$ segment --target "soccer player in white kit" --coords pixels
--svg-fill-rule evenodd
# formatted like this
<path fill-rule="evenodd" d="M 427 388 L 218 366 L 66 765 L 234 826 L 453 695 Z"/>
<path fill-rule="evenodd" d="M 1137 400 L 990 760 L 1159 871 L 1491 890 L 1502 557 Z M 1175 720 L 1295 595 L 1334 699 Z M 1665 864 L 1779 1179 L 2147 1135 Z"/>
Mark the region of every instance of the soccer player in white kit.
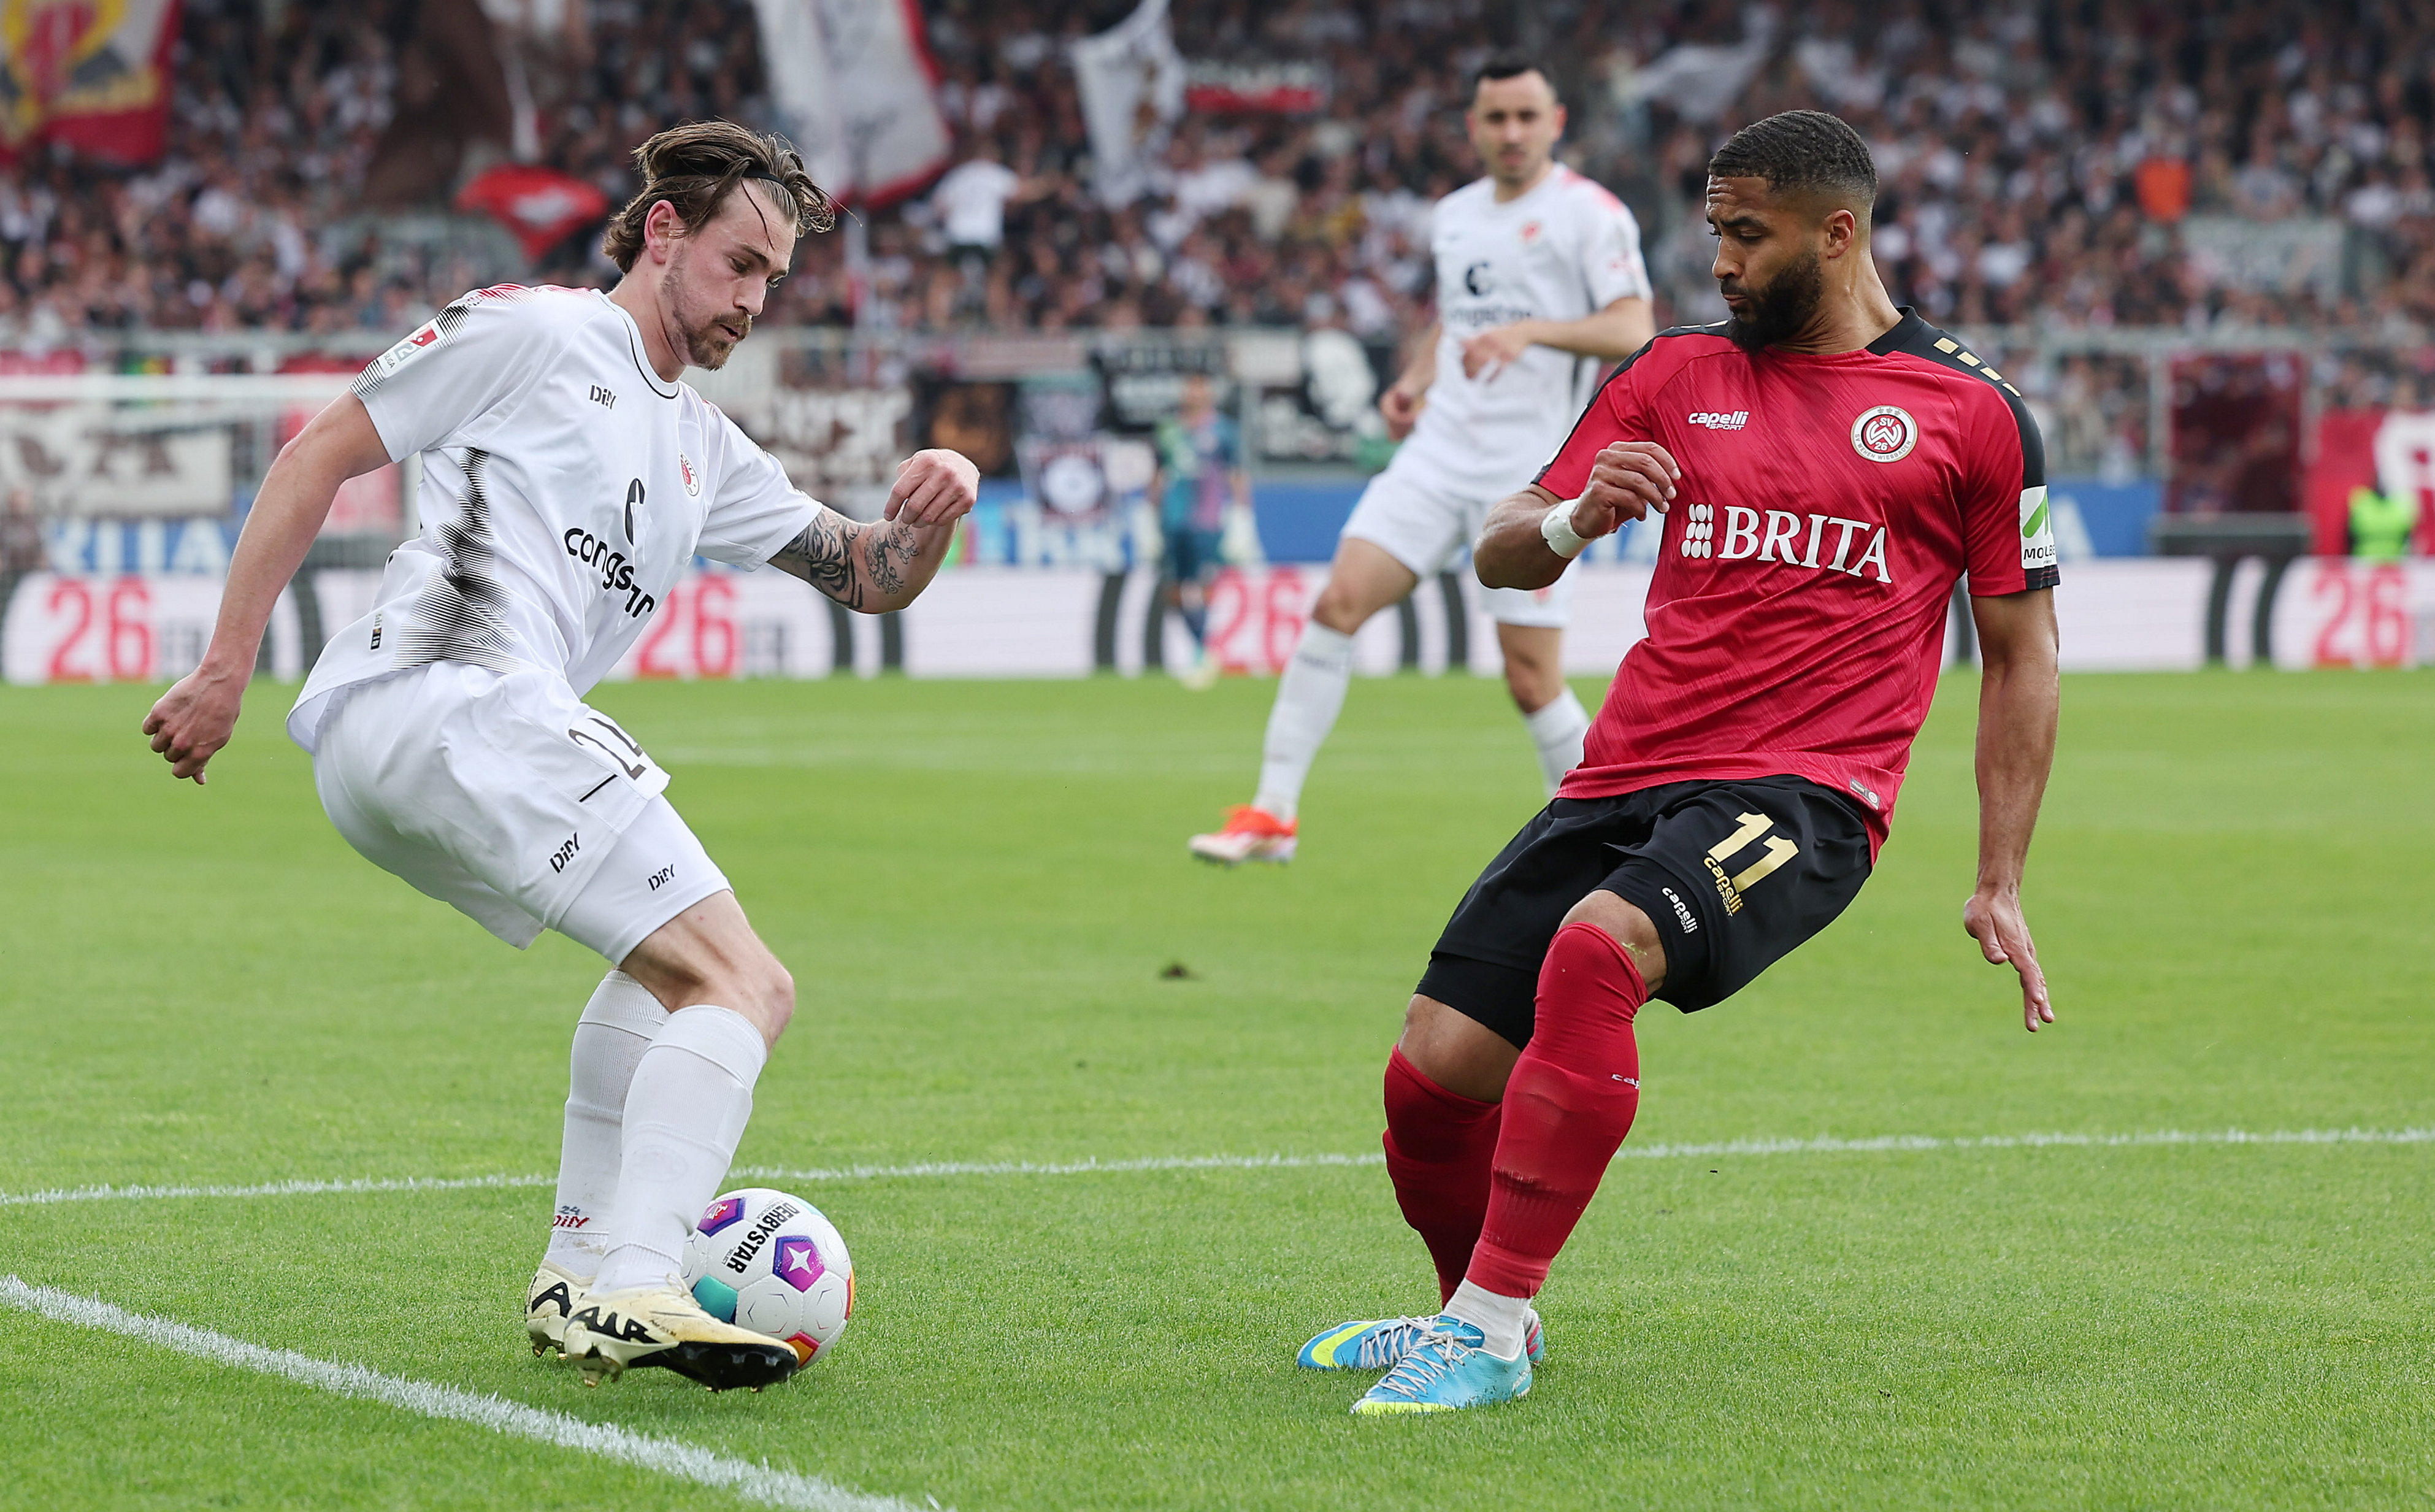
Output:
<path fill-rule="evenodd" d="M 630 648 L 692 557 L 790 571 L 855 610 L 900 608 L 926 585 L 976 492 L 976 469 L 954 452 L 919 452 L 902 466 L 881 522 L 855 524 L 794 490 L 775 461 L 679 378 L 688 364 L 716 370 L 749 331 L 803 232 L 828 225 L 830 206 L 784 141 L 714 120 L 663 131 L 636 151 L 644 190 L 612 220 L 604 248 L 625 273 L 613 292 L 503 287 L 464 295 L 378 359 L 279 455 L 247 520 L 207 656 L 154 706 L 144 727 L 177 776 L 204 781 L 206 762 L 230 739 L 266 622 L 346 478 L 420 453 L 422 533 L 390 556 L 376 607 L 326 646 L 288 721 L 330 818 L 357 851 L 521 948 L 554 928 L 613 963 L 576 1026 L 555 1213 L 526 1310 L 534 1352 L 556 1343 L 592 1382 L 633 1365 L 665 1365 L 717 1389 L 782 1381 L 799 1366 L 797 1347 L 710 1317 L 682 1284 L 682 1247 L 731 1165 L 767 1052 L 792 1015 L 793 980 L 749 925 L 728 882 L 662 792 L 669 778 L 620 725 L 581 700 Z"/>
<path fill-rule="evenodd" d="M 1606 365 L 1631 355 L 1654 337 L 1648 279 L 1632 214 L 1607 189 L 1552 160 L 1566 116 L 1545 72 L 1526 59 L 1500 57 L 1478 68 L 1465 122 L 1490 174 L 1448 195 L 1434 207 L 1431 235 L 1439 318 L 1379 404 L 1392 435 L 1404 442 L 1387 469 L 1372 480 L 1344 527 L 1328 580 L 1280 684 L 1266 734 L 1257 794 L 1218 831 L 1190 838 L 1192 854 L 1222 864 L 1290 860 L 1297 843 L 1299 796 L 1311 765 L 1338 716 L 1350 681 L 1354 633 L 1467 548 L 1494 503 L 1525 485 L 1562 443 Z M 1482 602 L 1495 621 L 1509 688 L 1537 748 L 1548 793 L 1580 756 L 1589 716 L 1561 675 L 1561 638 L 1573 582 L 1568 575 L 1546 590 L 1482 589 Z"/>

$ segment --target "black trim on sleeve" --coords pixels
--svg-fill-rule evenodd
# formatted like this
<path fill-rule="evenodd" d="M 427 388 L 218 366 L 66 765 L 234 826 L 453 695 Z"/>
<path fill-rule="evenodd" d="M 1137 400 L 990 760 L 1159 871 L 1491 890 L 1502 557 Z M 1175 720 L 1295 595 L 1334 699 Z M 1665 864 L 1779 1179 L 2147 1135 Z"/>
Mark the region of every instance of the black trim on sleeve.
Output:
<path fill-rule="evenodd" d="M 2046 483 L 2042 435 L 2020 392 L 2009 380 L 1973 353 L 1959 339 L 1921 320 L 1910 306 L 1903 306 L 1899 322 L 1867 349 L 1874 355 L 1911 355 L 1954 372 L 1975 377 L 1995 391 L 2008 404 L 2017 428 L 2023 460 L 2022 490 L 2043 486 Z M 2024 570 L 2024 592 L 2055 588 L 2061 580 L 2058 565 Z"/>
<path fill-rule="evenodd" d="M 1539 483 L 1570 445 L 1580 426 L 1601 399 L 1606 389 L 1629 371 L 1660 341 L 1669 338 L 1691 335 L 1720 335 L 1723 331 L 1723 322 L 1714 324 L 1675 326 L 1662 331 L 1622 361 L 1603 378 L 1579 415 L 1556 455 L 1536 473 L 1531 480 L 1534 485 Z"/>
<path fill-rule="evenodd" d="M 1903 306 L 1899 322 L 1866 349 L 1878 356 L 1900 354 L 1917 356 L 1954 372 L 1977 378 L 1998 393 L 2011 409 L 2018 428 L 2023 458 L 2023 490 L 2046 483 L 2045 458 L 2041 434 L 2018 390 L 1998 372 L 1985 363 L 1960 339 L 1920 319 L 1910 306 Z"/>

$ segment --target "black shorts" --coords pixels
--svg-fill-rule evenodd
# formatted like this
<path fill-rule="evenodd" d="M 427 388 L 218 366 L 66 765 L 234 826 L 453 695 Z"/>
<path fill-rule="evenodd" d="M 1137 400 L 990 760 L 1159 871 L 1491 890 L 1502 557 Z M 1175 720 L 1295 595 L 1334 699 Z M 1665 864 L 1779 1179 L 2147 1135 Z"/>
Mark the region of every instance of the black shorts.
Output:
<path fill-rule="evenodd" d="M 1830 923 L 1855 898 L 1871 869 L 1869 839 L 1858 809 L 1850 800 L 1804 777 L 1783 776 L 1673 783 L 1607 798 L 1553 801 L 1526 826 L 1474 882 L 1441 935 L 1417 991 L 1472 1017 L 1521 1048 L 1533 1033 L 1535 986 L 1543 959 L 1565 913 L 1593 891 L 1610 891 L 1642 910 L 1657 927 L 1667 960 L 1663 983 L 1655 995 L 1687 1013 L 1722 1001 Z"/>

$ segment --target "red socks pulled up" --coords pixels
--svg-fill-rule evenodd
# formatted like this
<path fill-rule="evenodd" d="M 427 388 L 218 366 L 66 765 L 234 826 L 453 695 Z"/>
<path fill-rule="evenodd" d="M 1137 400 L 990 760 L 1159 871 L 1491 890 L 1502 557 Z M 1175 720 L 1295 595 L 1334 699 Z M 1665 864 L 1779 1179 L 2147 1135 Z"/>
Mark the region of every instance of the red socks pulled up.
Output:
<path fill-rule="evenodd" d="M 1383 1141 L 1389 1173 L 1404 1215 L 1428 1247 L 1439 1277 L 1442 1305 L 1464 1277 L 1488 1208 L 1491 1162 L 1498 1140 L 1500 1104 L 1468 1098 L 1442 1088 L 1418 1070 L 1398 1048 L 1390 1055 L 1385 1077 L 1385 1105 L 1389 1123 Z"/>
<path fill-rule="evenodd" d="M 1638 1061 L 1632 1023 L 1649 992 L 1627 951 L 1604 930 L 1578 921 L 1560 929 L 1543 964 L 1537 988 L 1534 1034 L 1508 1081 L 1494 1150 L 1486 1215 L 1466 1273 L 1477 1286 L 1503 1296 L 1534 1296 L 1546 1279 L 1549 1265 L 1575 1227 L 1632 1121 L 1638 1100 Z"/>

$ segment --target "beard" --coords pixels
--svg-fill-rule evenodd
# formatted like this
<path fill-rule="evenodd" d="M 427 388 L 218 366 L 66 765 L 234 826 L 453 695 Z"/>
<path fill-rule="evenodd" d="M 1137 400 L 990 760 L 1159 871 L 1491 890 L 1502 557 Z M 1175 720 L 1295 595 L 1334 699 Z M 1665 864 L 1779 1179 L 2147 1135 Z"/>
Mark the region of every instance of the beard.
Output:
<path fill-rule="evenodd" d="M 1746 285 L 1732 291 L 1748 297 L 1744 311 L 1730 314 L 1727 334 L 1743 350 L 1754 352 L 1793 338 L 1810 322 L 1823 296 L 1822 262 L 1813 250 L 1780 270 L 1765 287 L 1753 288 Z"/>
<path fill-rule="evenodd" d="M 687 297 L 690 246 L 682 246 L 670 262 L 666 285 L 672 295 L 669 306 L 689 364 L 707 371 L 718 371 L 724 364 L 735 346 L 751 329 L 751 318 L 734 309 L 715 310 L 699 307 Z M 726 322 L 741 322 L 742 334 L 728 328 Z"/>

